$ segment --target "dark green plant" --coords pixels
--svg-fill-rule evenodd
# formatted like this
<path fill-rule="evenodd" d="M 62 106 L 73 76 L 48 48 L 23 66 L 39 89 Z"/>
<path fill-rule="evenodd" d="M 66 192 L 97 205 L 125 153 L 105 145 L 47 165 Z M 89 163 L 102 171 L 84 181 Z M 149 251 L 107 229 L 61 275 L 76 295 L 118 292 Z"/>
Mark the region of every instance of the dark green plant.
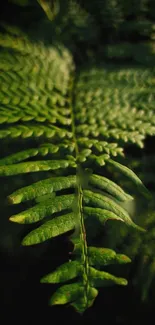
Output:
<path fill-rule="evenodd" d="M 65 46 L 59 42 L 54 41 L 51 45 L 33 41 L 25 33 L 18 30 L 3 26 L 7 31 L 0 34 L 0 67 L 1 71 L 0 80 L 1 89 L 0 100 L 0 136 L 5 146 L 10 145 L 10 155 L 2 157 L 0 161 L 0 177 L 31 173 L 47 172 L 47 178 L 40 177 L 39 181 L 19 189 L 9 195 L 9 204 L 30 203 L 31 207 L 24 205 L 25 210 L 10 217 L 11 221 L 23 224 L 31 224 L 36 223 L 36 228 L 29 232 L 22 242 L 23 245 L 34 245 L 67 233 L 74 247 L 70 259 L 52 273 L 44 276 L 40 282 L 56 283 L 67 282 L 58 289 L 50 300 L 50 304 L 65 304 L 70 303 L 78 312 L 82 313 L 91 306 L 98 293 L 96 288 L 113 284 L 126 285 L 127 281 L 104 271 L 104 266 L 115 263 L 121 264 L 130 262 L 130 258 L 111 249 L 101 247 L 95 243 L 97 236 L 103 232 L 103 226 L 107 220 L 121 221 L 131 228 L 131 231 L 145 231 L 142 227 L 135 225 L 128 211 L 121 205 L 133 199 L 134 193 L 130 187 L 125 190 L 118 184 L 122 174 L 136 188 L 136 192 L 150 200 L 150 194 L 136 174 L 123 163 L 124 147 L 131 142 L 142 148 L 146 135 L 155 135 L 155 123 L 152 93 L 154 85 L 154 68 L 137 65 L 115 65 L 102 62 L 93 65 L 91 60 L 90 65 L 76 69 L 73 56 Z M 23 150 L 14 153 L 13 147 L 15 143 Z"/>

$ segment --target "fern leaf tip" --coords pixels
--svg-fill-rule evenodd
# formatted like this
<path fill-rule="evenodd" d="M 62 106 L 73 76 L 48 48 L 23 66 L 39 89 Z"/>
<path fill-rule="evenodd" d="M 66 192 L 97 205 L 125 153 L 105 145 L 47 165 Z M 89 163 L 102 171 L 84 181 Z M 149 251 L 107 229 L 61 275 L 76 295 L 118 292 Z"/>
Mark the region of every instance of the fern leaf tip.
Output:
<path fill-rule="evenodd" d="M 129 257 L 123 254 L 117 254 L 116 257 L 116 261 L 120 264 L 122 264 L 131 263 L 132 261 Z"/>
<path fill-rule="evenodd" d="M 28 235 L 25 237 L 24 238 L 21 242 L 22 246 L 30 246 L 34 244 L 30 243 L 32 242 L 27 239 Z"/>
<path fill-rule="evenodd" d="M 17 223 L 22 224 L 26 223 L 24 221 L 24 219 L 22 215 L 16 215 L 12 216 L 8 219 L 11 221 Z"/>
<path fill-rule="evenodd" d="M 119 278 L 119 281 L 116 283 L 123 286 L 127 286 L 128 285 L 128 281 L 127 280 L 123 278 Z"/>
<path fill-rule="evenodd" d="M 9 205 L 12 205 L 21 203 L 21 198 L 17 196 L 10 195 L 7 197 L 7 201 Z"/>

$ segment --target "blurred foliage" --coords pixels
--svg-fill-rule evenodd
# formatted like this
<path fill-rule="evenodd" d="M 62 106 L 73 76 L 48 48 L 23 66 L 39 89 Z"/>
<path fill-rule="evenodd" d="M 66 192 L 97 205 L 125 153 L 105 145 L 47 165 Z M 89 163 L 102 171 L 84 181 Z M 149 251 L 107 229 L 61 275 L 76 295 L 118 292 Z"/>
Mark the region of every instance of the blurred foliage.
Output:
<path fill-rule="evenodd" d="M 102 1 L 74 0 L 20 0 L 8 0 L 4 2 L 4 10 L 2 10 L 2 20 L 18 25 L 28 32 L 36 39 L 41 38 L 45 41 L 50 43 L 55 40 L 63 42 L 67 47 L 71 49 L 77 63 L 83 64 L 85 60 L 96 61 L 103 59 L 116 61 L 139 62 L 145 64 L 154 65 L 155 49 L 154 41 L 155 37 L 155 8 L 154 1 L 148 0 L 106 0 Z M 15 15 L 11 15 L 11 11 L 14 11 Z"/>
<path fill-rule="evenodd" d="M 150 151 L 152 142 L 150 140 L 146 145 L 144 152 L 140 154 L 139 151 L 134 153 L 134 149 L 130 148 L 127 156 L 127 160 L 130 167 L 137 174 L 150 190 L 153 198 L 147 204 L 140 198 L 142 197 L 136 195 L 134 202 L 130 202 L 125 208 L 127 208 L 135 222 L 141 222 L 141 224 L 147 231 L 142 236 L 138 233 L 130 233 L 127 228 L 123 225 L 118 226 L 118 225 L 111 222 L 106 226 L 106 232 L 104 240 L 108 246 L 116 250 L 122 249 L 132 260 L 131 271 L 131 278 L 132 284 L 138 292 L 143 303 L 151 303 L 155 297 L 155 258 L 154 254 L 155 248 L 155 177 L 154 169 L 155 163 L 155 157 L 153 153 L 149 152 L 145 152 L 145 149 Z M 121 181 L 121 185 L 125 187 L 130 185 L 122 177 Z"/>

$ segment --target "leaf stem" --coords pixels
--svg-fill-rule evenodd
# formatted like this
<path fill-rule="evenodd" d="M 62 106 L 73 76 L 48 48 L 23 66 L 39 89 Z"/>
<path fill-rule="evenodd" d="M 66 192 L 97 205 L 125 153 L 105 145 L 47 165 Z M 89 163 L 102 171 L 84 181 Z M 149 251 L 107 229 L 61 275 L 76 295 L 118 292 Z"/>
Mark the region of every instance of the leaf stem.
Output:
<path fill-rule="evenodd" d="M 84 297 L 86 306 L 87 308 L 88 302 L 88 297 L 89 285 L 88 276 L 89 268 L 88 251 L 87 244 L 86 231 L 84 222 L 83 207 L 83 191 L 81 183 L 81 181 L 84 175 L 83 176 L 83 171 L 78 161 L 77 168 L 77 186 L 78 208 L 78 212 L 80 228 L 80 238 L 82 246 L 82 249 L 81 262 L 83 265 L 83 274 L 82 279 L 83 277 L 83 283 L 85 290 L 84 289 L 85 292 Z M 73 140 L 75 144 L 75 150 L 76 160 L 78 160 L 79 150 L 79 149 L 76 137 L 76 125 L 75 118 L 74 105 L 75 101 L 74 94 L 74 81 L 72 79 L 72 89 L 71 106 L 72 104 L 71 114 L 72 126 L 71 124 L 73 136 Z"/>

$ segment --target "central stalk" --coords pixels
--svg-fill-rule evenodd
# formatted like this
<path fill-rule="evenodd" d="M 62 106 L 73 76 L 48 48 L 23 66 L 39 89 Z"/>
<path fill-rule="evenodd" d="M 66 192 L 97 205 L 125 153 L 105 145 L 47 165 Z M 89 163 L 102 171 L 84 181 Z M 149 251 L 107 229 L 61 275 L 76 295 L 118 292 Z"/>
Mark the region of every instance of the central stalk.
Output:
<path fill-rule="evenodd" d="M 72 83 L 72 93 L 71 106 L 72 104 L 71 110 L 71 114 L 72 126 L 71 124 L 73 136 L 73 140 L 75 144 L 75 149 L 76 161 L 78 165 L 77 168 L 77 187 L 78 207 L 78 211 L 80 234 L 80 240 L 82 248 L 81 258 L 81 262 L 83 266 L 83 276 L 82 274 L 83 283 L 85 290 L 84 289 L 85 295 L 84 295 L 86 306 L 88 303 L 88 295 L 89 285 L 88 274 L 89 270 L 88 253 L 87 243 L 85 226 L 84 222 L 83 207 L 83 191 L 81 183 L 81 180 L 83 176 L 83 172 L 81 167 L 79 163 L 78 163 L 79 149 L 76 137 L 76 127 L 74 113 L 73 109 L 74 105 L 73 84 L 73 80 Z"/>

